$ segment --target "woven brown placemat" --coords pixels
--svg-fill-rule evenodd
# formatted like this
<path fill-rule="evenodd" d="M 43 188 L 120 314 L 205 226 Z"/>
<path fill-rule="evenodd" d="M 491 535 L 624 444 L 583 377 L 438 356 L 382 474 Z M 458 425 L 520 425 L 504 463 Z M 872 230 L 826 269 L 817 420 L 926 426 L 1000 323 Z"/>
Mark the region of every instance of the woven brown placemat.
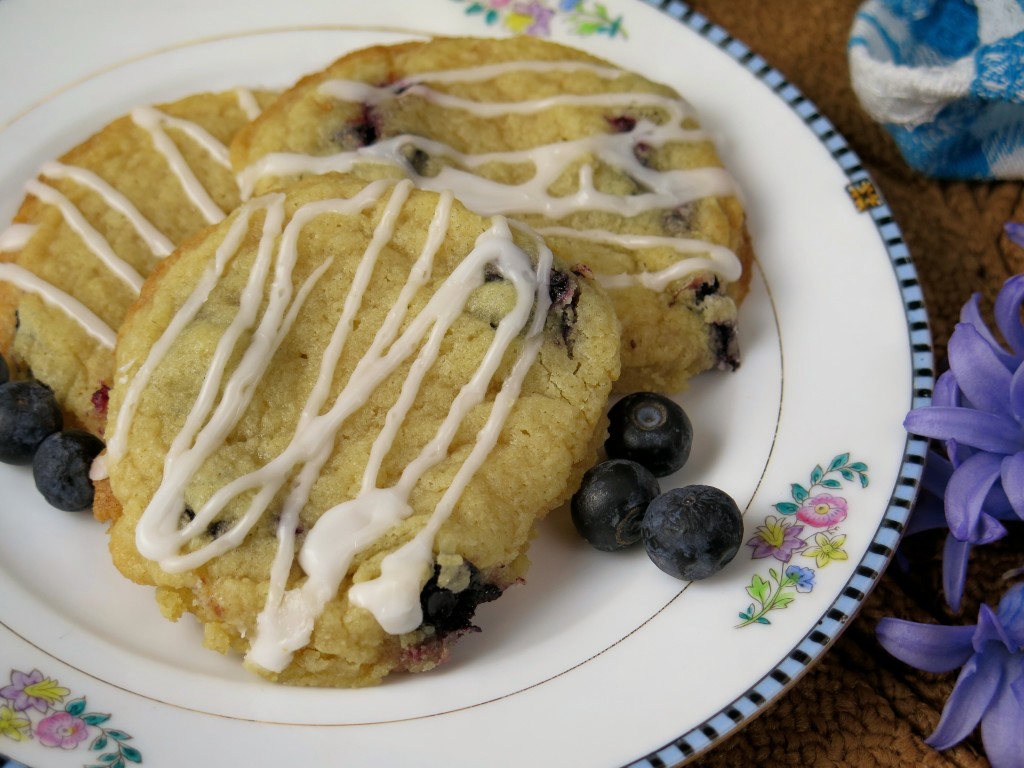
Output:
<path fill-rule="evenodd" d="M 1004 589 L 1001 574 L 1024 563 L 1024 534 L 1018 526 L 1007 539 L 973 552 L 962 614 L 954 617 L 944 606 L 940 589 L 941 535 L 921 535 L 904 543 L 911 567 L 907 572 L 892 564 L 851 625 L 817 665 L 760 717 L 695 763 L 702 768 L 728 766 L 987 766 L 977 733 L 955 748 L 938 754 L 923 742 L 935 726 L 957 675 L 924 674 L 890 657 L 875 640 L 875 624 L 885 615 L 925 622 L 974 623 L 980 601 L 995 602 Z M 886 131 L 870 119 L 859 106 L 850 83 L 846 54 L 847 36 L 861 0 L 691 0 L 691 6 L 763 56 L 829 118 L 869 170 L 893 212 L 915 262 L 931 322 L 937 373 L 945 369 L 945 347 L 964 302 L 975 292 L 981 292 L 984 312 L 989 313 L 996 293 L 1007 278 L 1024 270 L 1024 251 L 1008 241 L 1002 230 L 1006 220 L 1024 220 L 1021 183 L 936 181 L 908 168 Z"/>

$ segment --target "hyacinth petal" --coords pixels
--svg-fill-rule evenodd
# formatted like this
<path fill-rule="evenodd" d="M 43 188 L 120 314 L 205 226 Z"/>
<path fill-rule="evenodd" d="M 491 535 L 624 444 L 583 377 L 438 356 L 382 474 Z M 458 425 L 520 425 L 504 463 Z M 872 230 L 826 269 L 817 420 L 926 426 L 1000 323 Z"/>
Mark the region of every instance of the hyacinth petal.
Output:
<path fill-rule="evenodd" d="M 947 370 L 937 378 L 934 386 L 931 407 L 960 407 L 964 405 L 962 394 L 951 371 Z M 945 440 L 944 445 L 947 455 L 952 459 L 952 466 L 957 466 L 961 458 L 960 454 L 964 452 L 958 446 L 955 440 Z"/>
<path fill-rule="evenodd" d="M 978 453 L 967 459 L 953 474 L 947 486 L 945 494 L 946 515 L 951 532 L 960 540 L 975 543 L 990 543 L 982 540 L 985 532 L 982 522 L 983 504 L 991 488 L 999 478 L 1002 457 L 987 453 Z"/>
<path fill-rule="evenodd" d="M 915 501 L 904 535 L 909 536 L 926 531 L 947 528 L 948 524 L 946 520 L 944 504 L 941 499 L 928 495 L 922 495 Z"/>
<path fill-rule="evenodd" d="M 1016 515 L 1002 486 L 1002 482 L 992 489 L 986 501 L 985 506 L 986 512 L 996 519 L 1012 521 L 1016 519 Z"/>
<path fill-rule="evenodd" d="M 959 612 L 964 590 L 970 552 L 973 546 L 968 542 L 959 541 L 953 534 L 949 534 L 945 541 L 942 562 L 942 571 L 943 589 L 947 604 L 954 612 Z"/>
<path fill-rule="evenodd" d="M 1013 455 L 1005 457 L 1001 464 L 1001 486 L 1016 516 L 1024 521 L 1024 452 L 1019 452 Z"/>
<path fill-rule="evenodd" d="M 979 519 L 979 529 L 974 543 L 980 545 L 989 544 L 1004 538 L 1007 534 L 1007 529 L 999 520 L 986 512 L 983 512 Z"/>
<path fill-rule="evenodd" d="M 1008 395 L 1010 412 L 1018 423 L 1024 424 L 1024 365 L 1021 365 L 1014 371 L 1010 381 Z"/>
<path fill-rule="evenodd" d="M 996 698 L 982 718 L 982 740 L 987 757 L 994 768 L 1006 768 L 1019 767 L 1024 752 L 1024 709 L 1010 686 L 1005 682 L 1006 677 L 1013 673 L 1011 669 L 1005 669 L 1004 674 L 1004 683 L 1000 687 Z M 1020 666 L 1021 656 L 1016 659 L 1016 673 L 1020 674 Z M 1006 665 L 1013 665 L 1015 660 L 1011 658 L 1006 660 Z"/>
<path fill-rule="evenodd" d="M 981 604 L 979 611 L 978 620 L 972 639 L 972 645 L 976 653 L 980 654 L 988 652 L 995 652 L 1000 647 L 1007 649 L 1011 648 L 1011 640 L 1006 630 L 995 611 L 987 605 Z"/>
<path fill-rule="evenodd" d="M 929 451 L 924 465 L 921 484 L 923 489 L 937 496 L 941 496 L 955 468 L 946 458 L 936 451 Z"/>
<path fill-rule="evenodd" d="M 974 328 L 988 346 L 992 349 L 993 353 L 1003 366 L 1009 370 L 1013 370 L 1019 362 L 1015 356 L 1005 350 L 1002 344 L 990 330 L 982 314 L 980 307 L 980 294 L 976 293 L 962 307 L 959 320 L 961 324 L 967 324 Z"/>
<path fill-rule="evenodd" d="M 991 413 L 963 408 L 930 406 L 909 411 L 903 425 L 911 433 L 943 440 L 955 440 L 959 443 L 982 450 L 1005 455 L 1014 453 L 1024 448 L 1020 428 L 1015 422 Z"/>
<path fill-rule="evenodd" d="M 1024 302 L 1024 274 L 1009 278 L 1004 284 L 997 296 L 994 305 L 994 315 L 996 324 L 1003 336 L 1015 352 L 1020 353 L 1024 352 L 1024 326 L 1021 322 L 1021 307 Z"/>
<path fill-rule="evenodd" d="M 882 618 L 879 622 L 876 631 L 879 642 L 894 657 L 918 669 L 936 673 L 948 672 L 965 664 L 972 655 L 971 639 L 974 632 L 974 626 L 949 626 L 924 624 L 893 618 Z"/>
<path fill-rule="evenodd" d="M 949 369 L 938 376 L 933 387 L 932 406 L 945 407 L 943 406 L 958 407 L 962 405 L 961 393 L 954 375 Z"/>
<path fill-rule="evenodd" d="M 1021 670 L 1017 678 L 1011 683 L 1010 687 L 1018 706 L 1024 712 L 1024 670 Z"/>
<path fill-rule="evenodd" d="M 1001 598 L 997 610 L 998 620 L 1005 630 L 1010 640 L 1010 647 L 1024 649 L 1024 582 L 1019 582 L 1008 589 Z M 1020 680 L 1022 694 L 1024 694 L 1024 674 Z"/>
<path fill-rule="evenodd" d="M 1010 414 L 1010 392 L 1011 372 L 997 356 L 995 350 L 972 325 L 962 323 L 957 325 L 948 342 L 948 352 L 950 368 L 956 379 L 958 385 L 969 401 L 978 409 L 1003 415 Z"/>
<path fill-rule="evenodd" d="M 1003 673 L 1000 655 L 980 654 L 971 657 L 964 666 L 947 701 L 936 729 L 924 742 L 939 750 L 949 748 L 966 738 L 975 728 L 990 705 L 999 688 Z"/>
<path fill-rule="evenodd" d="M 974 293 L 962 307 L 959 318 L 960 323 L 969 324 L 974 327 L 993 347 L 999 348 L 999 343 L 990 330 L 982 314 L 980 307 L 980 301 L 981 297 L 980 293 Z"/>
<path fill-rule="evenodd" d="M 1010 240 L 1020 247 L 1024 248 L 1024 224 L 1010 221 L 1004 224 L 1004 230 Z"/>

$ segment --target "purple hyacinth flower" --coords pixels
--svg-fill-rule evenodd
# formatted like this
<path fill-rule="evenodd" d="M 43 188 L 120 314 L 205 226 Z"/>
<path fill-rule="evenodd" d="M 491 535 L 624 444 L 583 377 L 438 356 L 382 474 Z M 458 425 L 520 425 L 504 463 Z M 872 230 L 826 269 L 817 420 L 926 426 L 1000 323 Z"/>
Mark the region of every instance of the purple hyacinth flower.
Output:
<path fill-rule="evenodd" d="M 958 610 L 971 546 L 990 543 L 1004 536 L 1007 531 L 1000 521 L 1024 517 L 1024 334 L 1020 313 L 1024 298 L 1024 274 L 1006 281 L 995 302 L 996 324 L 1009 349 L 1004 348 L 982 319 L 976 296 L 966 304 L 948 345 L 949 369 L 937 380 L 932 405 L 910 411 L 904 423 L 908 431 L 943 441 L 952 467 L 944 493 L 945 517 L 950 530 L 944 557 L 944 584 L 947 602 Z"/>
<path fill-rule="evenodd" d="M 944 494 L 955 467 L 946 457 L 935 451 L 929 451 L 924 467 L 921 482 L 921 492 L 916 501 L 905 534 L 911 536 L 925 531 L 949 528 L 944 501 Z M 950 532 L 946 539 L 942 562 L 943 589 L 948 603 L 953 610 L 958 610 L 962 597 L 972 543 L 960 541 Z M 1016 515 L 1000 486 L 990 492 L 984 503 L 984 511 L 993 518 L 1002 521 L 1016 519 Z M 901 566 L 905 567 L 905 562 L 900 558 Z"/>
<path fill-rule="evenodd" d="M 977 625 L 954 627 L 924 624 L 889 618 L 880 620 L 877 630 L 879 640 L 889 653 L 916 668 L 935 673 L 948 672 L 960 667 L 961 671 L 935 730 L 925 742 L 940 750 L 949 748 L 965 738 L 980 724 L 986 754 L 994 768 L 1018 767 L 1024 751 L 1024 598 L 1024 582 L 1010 588 L 1003 596 L 996 611 L 985 605 L 980 608 Z"/>

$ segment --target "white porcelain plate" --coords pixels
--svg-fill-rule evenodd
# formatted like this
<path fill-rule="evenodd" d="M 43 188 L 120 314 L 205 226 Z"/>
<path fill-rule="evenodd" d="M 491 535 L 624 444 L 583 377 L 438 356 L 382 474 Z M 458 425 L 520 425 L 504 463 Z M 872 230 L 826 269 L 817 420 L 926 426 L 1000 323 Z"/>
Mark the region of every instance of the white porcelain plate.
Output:
<path fill-rule="evenodd" d="M 428 674 L 400 676 L 370 690 L 308 690 L 274 686 L 244 672 L 238 660 L 203 649 L 197 624 L 162 620 L 150 591 L 121 579 L 107 557 L 105 531 L 90 516 L 59 513 L 39 499 L 26 468 L 0 467 L 0 753 L 32 766 L 332 765 L 559 766 L 674 765 L 708 749 L 757 715 L 820 658 L 854 614 L 892 555 L 916 490 L 924 443 L 908 439 L 901 426 L 906 411 L 929 400 L 932 378 L 928 329 L 912 264 L 886 206 L 859 161 L 826 119 L 761 58 L 680 3 L 432 0 L 418 3 L 245 0 L 154 3 L 125 0 L 1 0 L 0 5 L 0 220 L 9 220 L 36 168 L 133 106 L 236 85 L 282 87 L 353 48 L 428 34 L 545 34 L 672 85 L 695 104 L 744 192 L 757 259 L 752 291 L 741 312 L 744 363 L 738 372 L 705 374 L 680 399 L 696 427 L 694 456 L 684 469 L 663 484 L 709 483 L 732 493 L 745 513 L 747 544 L 722 574 L 689 586 L 660 573 L 639 550 L 618 557 L 593 551 L 575 535 L 565 513 L 549 516 L 533 548 L 530 581 L 477 612 L 483 632 L 463 639 L 449 664 Z"/>

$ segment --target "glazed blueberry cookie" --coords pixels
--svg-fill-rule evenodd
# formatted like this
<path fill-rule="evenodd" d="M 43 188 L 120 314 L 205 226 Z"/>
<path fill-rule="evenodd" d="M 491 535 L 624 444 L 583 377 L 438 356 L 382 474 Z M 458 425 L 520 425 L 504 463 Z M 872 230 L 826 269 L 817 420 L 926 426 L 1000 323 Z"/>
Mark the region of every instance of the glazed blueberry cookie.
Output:
<path fill-rule="evenodd" d="M 26 184 L 26 196 L 11 226 L 0 234 L 0 349 L 21 376 L 31 375 L 52 387 L 70 422 L 102 435 L 116 331 L 128 307 L 138 295 L 145 276 L 182 241 L 201 228 L 220 221 L 241 202 L 225 147 L 235 133 L 272 99 L 273 94 L 242 90 L 194 95 L 169 104 L 139 108 L 113 122 L 57 160 L 43 164 L 37 177 Z"/>
<path fill-rule="evenodd" d="M 722 166 L 710 137 L 702 131 L 694 110 L 674 90 L 576 50 L 528 37 L 504 39 L 439 39 L 359 50 L 300 81 L 235 138 L 230 151 L 245 195 L 285 185 L 302 176 L 331 170 L 354 172 L 366 177 L 406 176 L 425 189 L 452 189 L 467 206 L 483 215 L 504 214 L 531 224 L 563 260 L 589 268 L 610 293 L 623 326 L 621 390 L 678 391 L 692 375 L 713 367 L 736 368 L 739 358 L 736 330 L 737 305 L 748 288 L 752 253 L 735 184 Z"/>
<path fill-rule="evenodd" d="M 242 654 L 249 669 L 282 683 L 327 686 L 371 686 L 392 672 L 429 670 L 447 657 L 453 641 L 473 628 L 473 609 L 524 577 L 534 523 L 571 496 L 604 436 L 604 407 L 619 369 L 619 328 L 612 304 L 601 287 L 554 257 L 538 235 L 503 216 L 484 217 L 468 211 L 450 194 L 417 189 L 407 180 L 365 180 L 329 173 L 249 200 L 224 222 L 183 246 L 150 277 L 119 334 L 105 456 L 98 466 L 97 518 L 111 520 L 110 545 L 116 567 L 137 583 L 153 585 L 163 613 L 173 620 L 190 611 L 204 624 L 207 647 Z"/>

